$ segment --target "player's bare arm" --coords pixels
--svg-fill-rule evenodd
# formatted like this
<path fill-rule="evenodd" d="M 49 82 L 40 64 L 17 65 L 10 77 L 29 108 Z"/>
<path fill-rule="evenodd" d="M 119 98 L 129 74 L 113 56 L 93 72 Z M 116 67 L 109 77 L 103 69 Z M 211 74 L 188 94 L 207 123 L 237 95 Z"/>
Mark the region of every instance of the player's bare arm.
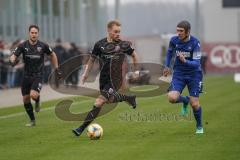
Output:
<path fill-rule="evenodd" d="M 16 65 L 18 61 L 17 60 L 17 56 L 13 54 L 12 54 L 9 59 L 10 62 L 12 66 Z"/>
<path fill-rule="evenodd" d="M 81 84 L 84 84 L 86 80 L 88 77 L 88 75 L 90 71 L 91 70 L 95 60 L 96 59 L 92 56 L 91 55 L 86 65 L 83 75 L 81 80 Z"/>
<path fill-rule="evenodd" d="M 137 70 L 138 67 L 137 63 L 138 65 L 138 60 L 136 52 L 134 51 L 132 55 L 131 54 L 133 64 L 134 66 L 134 70 Z"/>
<path fill-rule="evenodd" d="M 51 52 L 53 53 L 50 55 L 51 62 L 55 69 L 59 68 L 58 67 L 58 62 L 57 57 L 55 52 Z"/>
<path fill-rule="evenodd" d="M 167 77 L 171 72 L 170 68 L 166 67 L 163 69 L 163 76 Z"/>

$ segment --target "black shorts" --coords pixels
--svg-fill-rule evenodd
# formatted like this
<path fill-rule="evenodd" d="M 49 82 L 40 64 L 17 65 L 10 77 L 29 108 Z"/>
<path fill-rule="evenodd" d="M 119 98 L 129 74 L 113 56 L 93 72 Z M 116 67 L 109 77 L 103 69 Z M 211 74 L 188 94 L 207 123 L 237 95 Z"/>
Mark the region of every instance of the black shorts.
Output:
<path fill-rule="evenodd" d="M 112 94 L 116 92 L 115 88 L 113 87 L 111 83 L 103 83 L 101 84 L 100 82 L 100 91 L 101 95 L 105 97 L 107 99 L 109 99 Z"/>
<path fill-rule="evenodd" d="M 100 92 L 101 90 L 105 90 L 111 88 L 112 88 L 117 91 L 119 90 L 122 85 L 122 80 L 117 78 L 113 78 L 111 81 L 110 76 L 100 76 L 99 82 Z"/>
<path fill-rule="evenodd" d="M 30 90 L 34 90 L 38 92 L 39 93 L 40 93 L 42 86 L 42 77 L 38 77 L 24 76 L 24 79 L 23 77 L 21 88 L 22 96 L 28 95 L 30 94 Z"/>

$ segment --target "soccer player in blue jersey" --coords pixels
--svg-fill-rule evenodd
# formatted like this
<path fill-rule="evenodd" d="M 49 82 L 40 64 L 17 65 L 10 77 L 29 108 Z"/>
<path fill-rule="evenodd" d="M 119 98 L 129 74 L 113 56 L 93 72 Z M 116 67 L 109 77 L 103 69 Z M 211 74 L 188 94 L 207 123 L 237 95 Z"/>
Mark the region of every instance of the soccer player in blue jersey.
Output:
<path fill-rule="evenodd" d="M 185 115 L 187 114 L 187 108 L 189 101 L 191 105 L 196 122 L 196 133 L 199 134 L 204 133 L 202 123 L 201 117 L 202 115 L 202 111 L 199 100 L 199 93 L 201 92 L 202 84 L 202 72 L 200 62 L 201 55 L 200 48 L 200 44 L 198 40 L 190 34 L 191 26 L 189 22 L 184 20 L 178 23 L 176 28 L 177 36 L 173 36 L 170 40 L 166 58 L 165 67 L 163 71 L 163 75 L 166 76 L 170 73 L 170 67 L 173 57 L 175 60 L 173 66 L 173 75 L 171 83 L 168 94 L 168 98 L 170 103 L 183 103 L 182 114 Z M 182 96 L 181 94 L 186 85 L 189 92 L 189 96 Z"/>

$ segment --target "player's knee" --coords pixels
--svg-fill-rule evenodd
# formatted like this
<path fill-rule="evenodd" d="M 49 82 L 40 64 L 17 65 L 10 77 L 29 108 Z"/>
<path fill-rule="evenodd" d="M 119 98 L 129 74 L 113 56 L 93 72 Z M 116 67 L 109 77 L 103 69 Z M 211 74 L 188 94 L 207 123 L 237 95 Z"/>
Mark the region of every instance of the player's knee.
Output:
<path fill-rule="evenodd" d="M 168 97 L 169 102 L 172 103 L 176 103 L 178 99 L 178 96 L 173 95 L 169 94 Z"/>
<path fill-rule="evenodd" d="M 108 101 L 110 102 L 108 103 L 112 103 L 116 101 L 114 96 L 110 96 Z"/>
<path fill-rule="evenodd" d="M 200 101 L 193 101 L 192 100 L 191 105 L 193 109 L 198 109 L 200 105 L 199 102 Z"/>
<path fill-rule="evenodd" d="M 26 103 L 30 103 L 30 96 L 23 96 L 23 102 Z"/>
<path fill-rule="evenodd" d="M 95 106 L 99 107 L 103 106 L 106 102 L 106 101 L 100 98 L 97 98 L 95 102 Z"/>
<path fill-rule="evenodd" d="M 37 99 L 39 95 L 34 93 L 31 93 L 30 96 L 33 100 L 36 100 Z"/>

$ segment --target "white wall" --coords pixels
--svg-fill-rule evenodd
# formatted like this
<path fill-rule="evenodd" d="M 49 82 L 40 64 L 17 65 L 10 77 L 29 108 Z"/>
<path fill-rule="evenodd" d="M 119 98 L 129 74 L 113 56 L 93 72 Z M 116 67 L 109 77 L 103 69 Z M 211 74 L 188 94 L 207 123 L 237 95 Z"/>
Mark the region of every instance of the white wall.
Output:
<path fill-rule="evenodd" d="M 220 42 L 235 43 L 240 42 L 240 8 L 223 8 L 222 5 L 222 0 L 204 0 L 200 8 L 200 11 L 203 17 L 203 38 L 205 42 L 213 42 L 215 43 Z"/>
<path fill-rule="evenodd" d="M 137 55 L 138 53 L 138 58 L 139 62 L 150 62 L 159 63 L 161 62 L 161 58 L 162 42 L 160 38 L 160 35 L 159 37 L 155 36 L 151 36 L 147 37 L 139 37 L 134 40 L 134 46 L 136 49 Z"/>

